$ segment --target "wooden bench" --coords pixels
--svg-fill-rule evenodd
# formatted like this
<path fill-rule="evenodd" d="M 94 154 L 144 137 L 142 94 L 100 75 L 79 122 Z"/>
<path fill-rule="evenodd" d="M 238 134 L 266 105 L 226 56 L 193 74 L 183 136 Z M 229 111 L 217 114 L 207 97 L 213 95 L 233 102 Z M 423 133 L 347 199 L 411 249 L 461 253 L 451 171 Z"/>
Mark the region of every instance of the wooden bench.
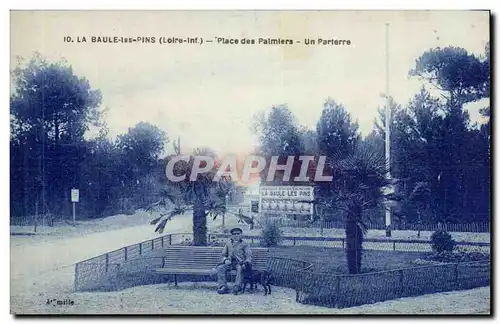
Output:
<path fill-rule="evenodd" d="M 223 247 L 184 246 L 170 246 L 165 249 L 165 255 L 162 261 L 162 267 L 154 269 L 155 274 L 163 274 L 174 275 L 175 286 L 177 286 L 177 275 L 210 275 L 213 268 L 220 264 L 222 257 L 222 253 Z M 251 248 L 252 256 L 252 268 L 258 270 L 266 270 L 269 257 L 269 249 L 265 248 Z M 233 269 L 232 274 L 237 272 Z"/>

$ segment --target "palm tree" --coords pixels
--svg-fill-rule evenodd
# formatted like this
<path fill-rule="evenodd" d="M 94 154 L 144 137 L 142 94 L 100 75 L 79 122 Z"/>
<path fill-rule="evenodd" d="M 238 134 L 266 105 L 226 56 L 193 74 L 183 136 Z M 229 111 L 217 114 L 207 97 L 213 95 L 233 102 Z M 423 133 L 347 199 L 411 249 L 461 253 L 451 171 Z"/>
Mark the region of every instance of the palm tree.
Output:
<path fill-rule="evenodd" d="M 383 195 L 381 189 L 388 184 L 385 176 L 387 168 L 385 158 L 380 154 L 365 147 L 361 147 L 354 152 L 335 166 L 340 172 L 340 178 L 343 182 L 340 198 L 336 206 L 342 208 L 345 212 L 346 248 L 348 268 L 350 273 L 358 273 L 361 271 L 362 249 L 363 238 L 366 232 L 366 226 L 363 220 L 363 212 L 376 207 L 383 202 Z"/>
<path fill-rule="evenodd" d="M 346 254 L 349 274 L 356 274 L 361 271 L 362 249 L 363 238 L 366 233 L 366 226 L 362 219 L 365 211 L 376 207 L 384 202 L 384 195 L 381 189 L 389 183 L 385 177 L 387 168 L 385 158 L 380 154 L 364 146 L 359 146 L 354 152 L 345 157 L 334 156 L 327 158 L 327 166 L 334 180 L 330 183 L 318 184 L 316 188 L 315 199 L 312 203 L 316 205 L 316 209 L 327 209 L 340 210 L 344 216 L 346 239 Z M 319 212 L 313 220 L 317 220 L 322 217 Z"/>
<path fill-rule="evenodd" d="M 234 187 L 234 185 L 229 177 L 223 177 L 218 181 L 213 181 L 216 174 L 218 165 L 216 164 L 213 169 L 206 173 L 199 174 L 195 181 L 190 181 L 191 172 L 194 162 L 194 156 L 209 156 L 215 159 L 216 155 L 212 150 L 206 148 L 196 149 L 190 156 L 189 161 L 180 161 L 175 164 L 174 169 L 174 175 L 181 175 L 186 174 L 185 180 L 178 182 L 173 182 L 166 179 L 165 186 L 157 194 L 158 200 L 154 203 L 146 208 L 147 211 L 160 211 L 160 216 L 151 222 L 152 226 L 157 224 L 155 231 L 162 234 L 168 221 L 174 216 L 183 214 L 189 210 L 193 211 L 193 245 L 198 246 L 202 246 L 207 245 L 207 216 L 212 216 L 214 220 L 217 216 L 222 215 L 226 212 L 225 197 Z M 167 163 L 174 155 L 180 155 L 180 144 L 179 142 L 173 146 L 176 154 L 166 158 Z M 174 207 L 170 207 L 173 203 Z"/>

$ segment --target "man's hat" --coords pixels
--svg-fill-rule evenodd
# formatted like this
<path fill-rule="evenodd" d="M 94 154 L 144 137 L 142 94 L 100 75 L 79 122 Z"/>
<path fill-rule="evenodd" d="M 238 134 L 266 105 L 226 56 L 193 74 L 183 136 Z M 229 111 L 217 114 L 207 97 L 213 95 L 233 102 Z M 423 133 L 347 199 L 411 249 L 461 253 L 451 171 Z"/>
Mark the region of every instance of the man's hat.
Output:
<path fill-rule="evenodd" d="M 232 228 L 230 231 L 231 234 L 241 234 L 243 232 L 241 228 Z"/>

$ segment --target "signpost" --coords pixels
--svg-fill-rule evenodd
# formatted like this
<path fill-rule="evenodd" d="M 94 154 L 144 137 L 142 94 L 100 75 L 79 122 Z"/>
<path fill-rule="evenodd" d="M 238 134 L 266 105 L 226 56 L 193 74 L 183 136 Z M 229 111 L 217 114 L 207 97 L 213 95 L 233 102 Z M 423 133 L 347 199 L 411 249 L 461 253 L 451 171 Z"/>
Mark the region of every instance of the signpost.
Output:
<path fill-rule="evenodd" d="M 76 226 L 76 203 L 79 202 L 79 190 L 77 189 L 71 189 L 71 201 L 73 205 L 73 225 Z"/>
<path fill-rule="evenodd" d="M 312 218 L 313 213 L 314 187 L 310 186 L 262 186 L 260 189 L 259 201 L 260 199 L 259 208 L 261 213 L 282 214 L 290 214 L 311 216 Z M 303 202 L 305 201 L 312 201 L 310 202 Z"/>

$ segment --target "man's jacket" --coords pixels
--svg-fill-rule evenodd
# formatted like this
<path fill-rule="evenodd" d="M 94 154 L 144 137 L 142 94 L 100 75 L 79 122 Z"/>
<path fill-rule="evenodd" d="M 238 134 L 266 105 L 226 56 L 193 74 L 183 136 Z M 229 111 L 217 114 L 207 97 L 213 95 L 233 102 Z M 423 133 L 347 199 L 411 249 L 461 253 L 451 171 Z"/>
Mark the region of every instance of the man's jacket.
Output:
<path fill-rule="evenodd" d="M 223 262 L 226 257 L 232 261 L 235 261 L 239 263 L 247 262 L 251 263 L 252 259 L 252 256 L 250 248 L 248 244 L 242 240 L 238 241 L 231 240 L 224 246 L 222 254 Z"/>

